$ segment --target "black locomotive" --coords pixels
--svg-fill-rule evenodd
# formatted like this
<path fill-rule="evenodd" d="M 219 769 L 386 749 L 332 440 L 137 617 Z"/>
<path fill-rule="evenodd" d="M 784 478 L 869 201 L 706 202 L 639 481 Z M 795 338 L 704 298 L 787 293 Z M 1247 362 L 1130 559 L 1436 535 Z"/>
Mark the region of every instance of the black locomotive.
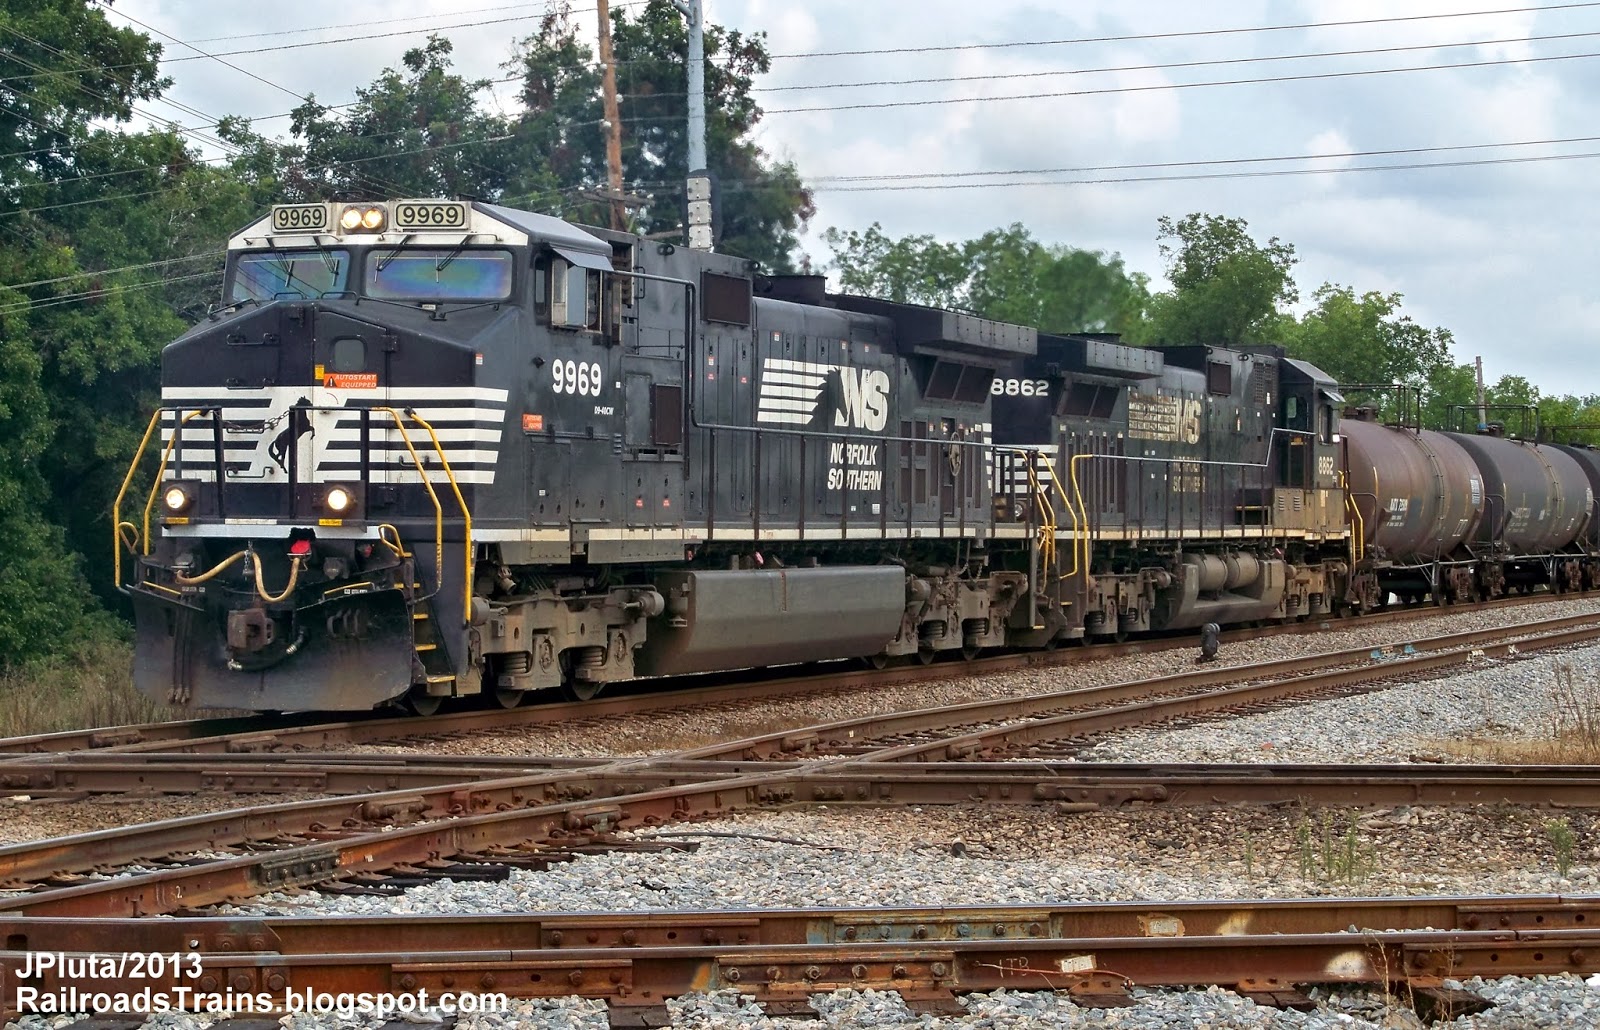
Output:
<path fill-rule="evenodd" d="M 230 241 L 223 307 L 164 351 L 162 404 L 146 437 L 160 453 L 156 487 L 142 512 L 117 517 L 118 562 L 137 615 L 136 683 L 147 695 L 180 705 L 268 710 L 369 708 L 402 699 L 425 711 L 447 697 L 492 691 L 504 705 L 553 687 L 585 699 L 615 680 L 828 659 L 919 658 L 1225 623 L 1319 615 L 1377 600 L 1355 588 L 1376 583 L 1385 552 L 1361 534 L 1377 523 L 1348 494 L 1336 388 L 1326 375 L 1271 348 L 1134 348 L 1092 336 L 1055 336 L 960 313 L 826 293 L 820 276 L 757 277 L 746 261 L 488 204 L 433 200 L 279 206 Z"/>

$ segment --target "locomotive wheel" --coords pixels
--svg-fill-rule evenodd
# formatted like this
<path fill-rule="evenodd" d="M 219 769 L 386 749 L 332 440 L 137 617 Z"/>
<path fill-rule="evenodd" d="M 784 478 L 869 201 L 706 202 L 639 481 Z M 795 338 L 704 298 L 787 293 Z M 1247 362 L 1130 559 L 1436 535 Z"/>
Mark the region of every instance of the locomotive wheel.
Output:
<path fill-rule="evenodd" d="M 570 678 L 563 683 L 563 690 L 569 699 L 576 701 L 586 701 L 593 700 L 602 690 L 604 684 L 593 681 Z"/>
<path fill-rule="evenodd" d="M 405 697 L 405 705 L 413 714 L 424 717 L 428 717 L 437 713 L 444 700 L 443 696 L 429 695 L 418 690 L 414 690 Z"/>
<path fill-rule="evenodd" d="M 964 646 L 961 650 L 961 656 L 963 660 L 969 662 L 975 660 L 981 653 L 983 649 L 981 646 Z"/>
<path fill-rule="evenodd" d="M 506 688 L 499 688 L 494 691 L 495 700 L 502 709 L 516 709 L 525 699 L 529 691 Z"/>
<path fill-rule="evenodd" d="M 875 670 L 884 670 L 889 664 L 890 660 L 889 656 L 881 653 L 864 657 L 862 661 L 868 667 Z"/>
<path fill-rule="evenodd" d="M 931 664 L 937 656 L 937 652 L 931 648 L 920 648 L 917 653 L 917 658 L 920 664 L 925 665 Z"/>

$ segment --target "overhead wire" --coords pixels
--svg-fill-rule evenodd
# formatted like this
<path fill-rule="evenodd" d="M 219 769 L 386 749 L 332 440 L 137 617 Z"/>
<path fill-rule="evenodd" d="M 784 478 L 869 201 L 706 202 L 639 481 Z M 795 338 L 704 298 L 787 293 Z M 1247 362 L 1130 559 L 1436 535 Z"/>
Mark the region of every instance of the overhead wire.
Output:
<path fill-rule="evenodd" d="M 94 0 L 104 10 L 189 49 L 199 55 L 216 61 L 224 66 L 265 84 L 303 102 L 311 103 L 310 98 L 278 83 L 242 68 L 215 55 L 206 52 L 158 28 L 120 11 L 115 11 L 106 0 Z M 375 174 L 361 172 L 362 176 L 373 186 L 395 189 L 397 185 Z M 271 145 L 272 141 L 256 133 L 250 133 L 261 143 Z M 195 111 L 202 118 L 215 118 L 205 112 Z M 233 150 L 243 150 L 235 146 Z"/>
<path fill-rule="evenodd" d="M 1227 86 L 1282 83 L 1514 65 L 1533 64 L 1599 58 L 1600 53 L 1576 54 L 1510 58 L 1393 68 L 1363 69 L 1198 82 L 1162 83 L 992 96 L 949 97 L 912 100 L 869 102 L 770 109 L 764 111 L 765 115 L 937 106 L 972 103 L 983 103 L 1105 95 Z"/>
<path fill-rule="evenodd" d="M 752 92 L 791 92 L 802 91 L 1043 78 L 1066 75 L 1104 74 L 1140 71 L 1161 71 L 1178 69 L 1373 55 L 1567 40 L 1600 36 L 1600 31 L 1577 32 L 1457 42 L 1431 43 L 1348 50 L 1209 59 L 1039 71 L 830 83 L 803 84 L 752 88 Z M 684 92 L 658 95 L 685 96 Z"/>
<path fill-rule="evenodd" d="M 772 60 L 786 60 L 849 56 L 876 56 L 892 54 L 930 53 L 1161 40 L 1328 28 L 1337 28 L 1523 13 L 1532 13 L 1598 7 L 1600 0 L 1471 11 L 1462 11 L 1269 25 L 1140 33 L 1041 40 L 1032 40 L 811 52 L 767 55 Z"/>

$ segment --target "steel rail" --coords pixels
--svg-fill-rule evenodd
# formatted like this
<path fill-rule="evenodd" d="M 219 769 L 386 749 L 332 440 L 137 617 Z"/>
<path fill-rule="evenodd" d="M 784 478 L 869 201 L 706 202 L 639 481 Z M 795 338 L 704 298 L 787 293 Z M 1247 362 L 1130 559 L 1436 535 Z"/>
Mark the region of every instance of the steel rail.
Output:
<path fill-rule="evenodd" d="M 1254 705 L 1288 696 L 1433 673 L 1464 667 L 1478 659 L 1583 644 L 1600 638 L 1600 625 L 1590 624 L 1541 636 L 1497 643 L 1481 640 L 1472 645 L 1432 653 L 1419 646 L 1417 655 L 1385 664 L 1330 669 L 1308 673 L 1297 678 L 1271 679 L 1175 697 L 1162 697 L 1110 708 L 1070 713 L 1023 722 L 1009 721 L 964 734 L 873 751 L 874 761 L 918 761 L 992 757 L 999 753 L 1013 753 L 1027 745 Z M 1461 634 L 1478 638 L 1484 634 Z"/>
<path fill-rule="evenodd" d="M 526 854 L 537 857 L 540 848 L 582 835 L 586 820 L 634 822 L 633 802 L 642 792 L 671 791 L 683 782 L 721 794 L 715 802 L 727 811 L 812 804 L 897 806 L 959 804 L 1043 806 L 1069 811 L 1156 804 L 1182 806 L 1248 803 L 1318 805 L 1529 805 L 1571 808 L 1600 807 L 1600 767 L 1231 766 L 1066 765 L 966 763 L 920 766 L 853 761 L 841 763 L 790 763 L 750 776 L 720 763 L 616 764 L 563 774 L 430 786 L 352 798 L 279 804 L 132 826 L 0 848 L 0 886 L 79 883 L 73 875 L 269 840 L 288 851 L 230 861 L 260 860 L 262 889 L 281 885 L 272 872 L 296 847 L 313 849 L 300 872 L 343 871 L 346 857 L 330 867 L 326 849 L 358 844 L 376 834 L 389 839 L 451 825 L 454 818 L 537 807 L 554 816 Z M 458 852 L 416 851 L 394 862 L 433 861 Z M 470 849 L 477 855 L 507 841 L 489 838 Z M 82 884 L 100 891 L 113 889 L 119 880 Z M 38 894 L 15 900 L 28 907 L 49 896 Z M 618 801 L 614 810 L 598 807 L 609 798 Z"/>
<path fill-rule="evenodd" d="M 456 818 L 345 837 L 318 845 L 290 848 L 269 857 L 257 855 L 67 887 L 50 892 L 0 900 L 0 909 L 52 914 L 104 915 L 150 914 L 248 896 L 268 890 L 464 853 L 474 853 L 509 842 L 560 840 L 582 832 L 723 815 L 735 809 L 783 800 L 783 770 L 757 775 L 736 775 L 721 781 L 691 783 L 565 803 L 546 804 L 543 790 L 556 775 L 433 788 L 450 799 L 438 812 L 462 811 Z M 108 853 L 131 846 L 167 848 L 161 823 L 0 851 L 0 876 L 24 877 L 43 863 L 81 861 L 87 856 L 110 863 Z M 1031 723 L 1012 723 L 952 739 L 883 749 L 857 763 L 900 761 L 930 753 L 941 759 L 974 753 L 987 743 L 1059 736 L 1073 717 L 1060 716 Z M 304 806 L 283 805 L 172 822 L 190 833 L 225 833 L 244 840 L 253 826 L 246 817 L 268 812 L 273 818 L 297 818 Z M 406 792 L 343 799 L 341 812 L 377 812 L 380 818 L 417 817 L 435 804 Z M 1238 702 L 1242 687 L 1179 699 L 1169 706 L 1169 713 Z M 1547 647 L 1600 633 L 1599 625 L 1539 638 Z M 1392 677 L 1393 665 L 1331 673 L 1338 677 Z M 648 758 L 617 764 L 628 775 L 649 781 Z M 1464 648 L 1411 661 L 1408 669 L 1429 658 L 1469 661 L 1476 651 Z M 1074 716 L 1080 719 L 1130 719 L 1130 712 L 1088 712 Z M 1484 640 L 1482 633 L 1452 635 L 1441 640 Z M 1501 637 L 1525 632 L 1525 625 L 1500 629 Z M 1293 689 L 1255 684 L 1255 700 L 1271 689 Z M 689 751 L 668 757 L 679 760 L 704 756 Z M 1129 706 L 1148 717 L 1148 706 Z M 256 839 L 272 836 L 255 828 Z"/>
<path fill-rule="evenodd" d="M 1600 928 L 1600 894 L 1413 896 L 1081 902 L 1042 905 L 679 910 L 353 916 L 182 916 L 156 920 L 133 918 L 70 918 L 0 915 L 0 940 L 16 946 L 5 950 L 86 952 L 112 938 L 129 951 L 286 954 L 366 952 L 376 939 L 397 950 L 627 948 L 681 943 L 782 945 L 886 941 L 899 943 L 984 938 L 1163 937 L 1334 933 L 1356 928 L 1519 931 Z"/>
<path fill-rule="evenodd" d="M 547 762 L 497 756 L 493 762 L 462 764 L 439 755 L 387 763 L 321 762 L 297 754 L 266 762 L 252 756 L 208 756 L 185 762 L 165 756 L 148 763 L 107 755 L 35 765 L 0 776 L 0 786 L 45 798 L 127 793 L 335 794 L 343 800 L 286 807 L 268 806 L 187 818 L 193 828 L 155 855 L 135 850 L 149 840 L 137 825 L 123 839 L 122 863 L 161 857 L 185 847 L 210 848 L 245 843 L 238 817 L 248 812 L 267 814 L 275 807 L 287 817 L 272 821 L 275 836 L 316 832 L 332 823 L 385 822 L 400 814 L 425 819 L 525 802 L 535 786 L 548 798 L 579 790 L 594 796 L 620 796 L 644 784 L 707 781 L 760 772 L 774 776 L 761 793 L 767 804 L 786 794 L 796 803 L 851 801 L 896 804 L 983 802 L 1034 804 L 1056 801 L 1116 806 L 1138 801 L 1183 805 L 1294 800 L 1308 804 L 1508 804 L 1582 808 L 1600 806 L 1600 767 L 1589 765 L 1388 765 L 983 762 L 881 763 L 653 761 L 635 764 L 595 758 Z M 110 856 L 99 850 L 74 870 L 56 867 L 45 873 L 106 869 Z M 8 881 L 6 858 L 11 849 L 0 847 L 0 885 Z M 265 827 L 255 815 L 248 824 L 256 832 Z"/>
<path fill-rule="evenodd" d="M 1600 637 L 1600 617 L 1586 615 L 1458 633 L 1405 643 L 1333 651 L 1250 665 L 1209 666 L 1166 676 L 1023 696 L 990 699 L 957 705 L 871 715 L 771 733 L 682 751 L 676 756 L 683 759 L 772 758 L 830 747 L 849 747 L 859 751 L 869 742 L 963 726 L 994 724 L 1016 733 L 1018 739 L 1054 739 L 1074 733 L 1124 727 L 1254 702 L 1276 696 L 1462 665 L 1477 657 L 1579 643 Z M 936 760 L 976 753 L 996 737 L 997 728 L 984 733 L 966 734 L 948 740 L 955 753 L 939 753 L 936 746 L 905 748 L 878 760 Z M 1126 705 L 1122 702 L 1240 682 L 1247 684 L 1233 693 L 1218 691 Z M 1066 710 L 1082 711 L 1053 721 L 1037 717 Z M 1073 728 L 1065 728 L 1060 719 L 1080 719 Z M 1281 679 L 1284 686 L 1275 693 L 1270 682 Z M 1430 651 L 1443 652 L 1430 658 L 1413 656 Z"/>
<path fill-rule="evenodd" d="M 1101 905 L 1000 909 L 726 911 L 643 914 L 352 920 L 341 924 L 289 919 L 97 921 L 2 919 L 8 949 L 0 958 L 6 981 L 52 994 L 71 985 L 56 970 L 20 979 L 24 951 L 98 952 L 108 938 L 131 950 L 196 956 L 196 962 L 173 963 L 155 980 L 96 982 L 96 990 L 188 987 L 209 993 L 355 992 L 496 991 L 515 997 L 583 996 L 606 999 L 616 1011 L 656 1006 L 685 992 L 736 989 L 761 1001 L 801 999 L 837 988 L 898 990 L 911 1001 L 998 988 L 1068 990 L 1077 995 L 1113 996 L 1131 987 L 1224 984 L 1250 993 L 1314 983 L 1438 984 L 1447 977 L 1588 973 L 1600 968 L 1600 908 L 1594 898 L 1402 899 Z"/>
<path fill-rule="evenodd" d="M 800 690 L 818 693 L 949 679 L 952 675 L 985 675 L 1030 668 L 1054 667 L 1104 658 L 1195 647 L 1192 637 L 1183 636 L 1047 651 L 1033 651 L 978 658 L 972 661 L 896 666 L 883 670 L 855 669 L 816 675 L 795 675 L 791 669 L 777 670 L 775 678 L 752 678 L 751 671 L 674 679 L 688 688 L 664 691 L 660 681 L 644 681 L 591 701 L 542 704 L 507 711 L 498 709 L 455 712 L 429 717 L 361 714 L 330 722 L 315 712 L 286 716 L 246 716 L 158 722 L 0 738 L 0 764 L 34 755 L 86 750 L 125 753 L 152 751 L 214 752 L 259 751 L 277 747 L 323 748 L 352 743 L 373 743 L 442 734 L 468 733 L 595 718 L 657 709 L 788 695 Z M 1595 592 L 1509 597 L 1472 606 L 1409 608 L 1374 613 L 1355 619 L 1331 619 L 1227 631 L 1224 641 L 1246 641 L 1274 635 L 1306 635 L 1424 619 L 1473 610 L 1528 607 L 1592 597 Z"/>

